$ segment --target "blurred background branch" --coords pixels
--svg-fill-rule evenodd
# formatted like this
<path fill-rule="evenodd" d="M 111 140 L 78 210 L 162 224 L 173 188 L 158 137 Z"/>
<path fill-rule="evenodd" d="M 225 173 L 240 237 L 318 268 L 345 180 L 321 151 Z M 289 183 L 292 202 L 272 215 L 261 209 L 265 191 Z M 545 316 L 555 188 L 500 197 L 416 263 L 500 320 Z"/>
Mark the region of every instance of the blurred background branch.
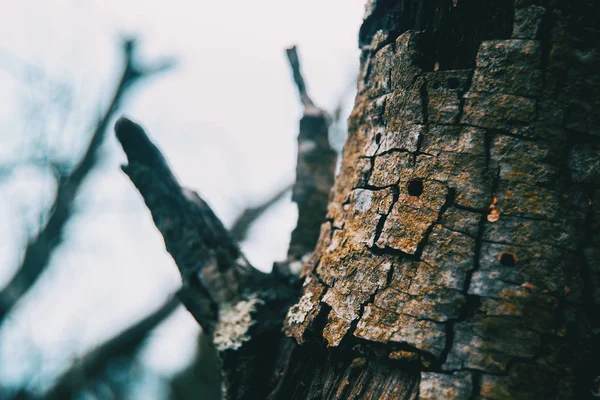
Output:
<path fill-rule="evenodd" d="M 174 64 L 162 62 L 153 66 L 139 65 L 135 59 L 136 42 L 132 38 L 124 41 L 122 48 L 124 59 L 124 66 L 122 76 L 116 88 L 113 98 L 104 114 L 98 122 L 93 132 L 88 146 L 80 162 L 72 171 L 65 173 L 61 172 L 58 177 L 58 188 L 51 209 L 49 218 L 36 237 L 27 243 L 22 263 L 11 280 L 0 292 L 0 326 L 16 304 L 30 289 L 36 282 L 47 266 L 54 250 L 61 243 L 64 228 L 73 212 L 75 197 L 82 183 L 98 162 L 99 149 L 105 139 L 109 123 L 118 109 L 127 90 L 140 79 L 166 70 Z"/>

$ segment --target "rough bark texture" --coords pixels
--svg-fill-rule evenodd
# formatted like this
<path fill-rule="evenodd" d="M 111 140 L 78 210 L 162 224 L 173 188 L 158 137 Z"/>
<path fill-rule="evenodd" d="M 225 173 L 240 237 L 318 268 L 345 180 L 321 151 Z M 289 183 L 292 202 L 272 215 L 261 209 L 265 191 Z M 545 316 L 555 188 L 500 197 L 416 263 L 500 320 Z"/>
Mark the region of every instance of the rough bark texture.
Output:
<path fill-rule="evenodd" d="M 436 1 L 383 0 L 370 2 L 360 36 L 362 59 L 359 91 L 350 123 L 341 172 L 336 181 L 315 254 L 303 267 L 304 293 L 287 315 L 286 332 L 300 344 L 325 340 L 332 358 L 337 353 L 353 360 L 357 377 L 368 372 L 373 386 L 383 386 L 388 376 L 405 377 L 400 384 L 402 396 L 425 398 L 586 398 L 598 390 L 593 381 L 600 373 L 600 247 L 598 226 L 600 169 L 598 114 L 600 84 L 597 71 L 600 41 L 595 17 L 600 10 L 596 1 Z M 390 386 L 359 393 L 360 398 L 401 398 Z M 337 391 L 322 393 L 322 398 L 351 398 L 340 383 Z"/>
<path fill-rule="evenodd" d="M 290 247 L 290 258 L 265 276 L 252 269 L 207 205 L 196 196 L 185 195 L 158 152 L 138 126 L 124 120 L 116 129 L 131 164 L 124 169 L 143 195 L 189 290 L 184 302 L 220 348 L 227 398 L 310 399 L 422 399 L 587 398 L 600 393 L 600 227 L 599 221 L 600 145 L 598 60 L 600 42 L 595 18 L 600 8 L 595 0 L 562 1 L 494 0 L 371 0 L 359 39 L 362 51 L 361 74 L 341 169 L 330 195 L 326 216 L 316 240 L 324 189 L 330 158 L 311 159 L 299 144 L 298 180 L 294 198 L 298 202 L 300 221 Z M 304 130 L 314 109 L 297 67 L 293 73 L 305 107 Z M 296 280 L 285 272 L 302 259 L 302 293 L 297 293 Z M 223 330 L 236 334 L 223 347 Z M 280 332 L 282 310 L 287 310 L 284 325 L 286 339 Z M 319 150 L 325 126 L 317 143 L 306 148 Z M 289 300 L 297 295 L 297 303 L 288 309 Z"/>

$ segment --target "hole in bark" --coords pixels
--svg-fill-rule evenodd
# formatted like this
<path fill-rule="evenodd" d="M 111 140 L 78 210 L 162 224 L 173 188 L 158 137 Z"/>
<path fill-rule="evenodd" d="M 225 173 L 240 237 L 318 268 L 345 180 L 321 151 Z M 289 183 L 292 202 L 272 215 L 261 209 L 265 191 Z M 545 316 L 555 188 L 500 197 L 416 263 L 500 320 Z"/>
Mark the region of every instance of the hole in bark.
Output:
<path fill-rule="evenodd" d="M 517 259 L 516 255 L 513 253 L 508 252 L 504 252 L 500 254 L 499 254 L 498 258 L 501 264 L 502 265 L 506 267 L 512 267 L 516 265 Z"/>
<path fill-rule="evenodd" d="M 376 144 L 380 144 L 381 138 L 381 133 L 377 133 L 375 137 L 375 142 Z"/>
<path fill-rule="evenodd" d="M 438 89 L 440 87 L 440 83 L 438 81 L 434 81 L 436 82 L 433 82 L 432 87 L 434 89 Z"/>
<path fill-rule="evenodd" d="M 423 190 L 423 182 L 420 180 L 412 180 L 408 185 L 408 194 L 412 196 L 419 196 L 422 194 Z"/>
<path fill-rule="evenodd" d="M 447 82 L 449 90 L 450 89 L 457 89 L 459 86 L 459 80 L 456 78 L 449 78 Z"/>

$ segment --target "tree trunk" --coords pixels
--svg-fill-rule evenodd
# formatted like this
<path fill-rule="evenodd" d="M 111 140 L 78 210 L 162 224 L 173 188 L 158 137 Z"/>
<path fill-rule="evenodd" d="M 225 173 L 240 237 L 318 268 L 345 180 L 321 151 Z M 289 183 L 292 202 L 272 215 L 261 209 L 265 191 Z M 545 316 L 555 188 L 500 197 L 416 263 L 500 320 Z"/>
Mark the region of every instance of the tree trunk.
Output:
<path fill-rule="evenodd" d="M 600 193 L 600 119 L 595 111 L 600 104 L 598 12 L 598 1 L 458 0 L 371 0 L 360 34 L 361 73 L 340 173 L 331 192 L 326 216 L 313 254 L 290 253 L 289 264 L 303 260 L 301 294 L 286 280 L 239 275 L 252 289 L 233 301 L 251 310 L 255 322 L 243 344 L 221 348 L 225 378 L 225 394 L 230 398 L 308 399 L 485 398 L 587 398 L 599 394 L 600 376 Z M 230 306 L 216 305 L 220 316 L 201 311 L 186 295 L 188 307 L 201 323 L 216 332 Z M 283 325 L 287 338 L 279 333 L 278 313 L 261 312 L 291 304 Z M 146 184 L 127 169 L 137 187 Z M 140 189 L 160 226 L 150 198 Z M 303 244 L 315 242 L 304 236 Z"/>
<path fill-rule="evenodd" d="M 338 353 L 360 367 L 333 375 L 357 376 L 368 388 L 357 386 L 323 396 L 329 398 L 361 397 L 480 398 L 589 398 L 600 370 L 599 299 L 600 271 L 597 188 L 600 170 L 598 114 L 593 111 L 600 101 L 598 73 L 598 24 L 591 16 L 600 10 L 596 1 L 546 1 L 542 6 L 533 1 L 381 1 L 372 4 L 359 35 L 362 48 L 361 78 L 341 171 L 334 188 L 318 250 L 320 261 L 304 267 L 305 285 L 304 296 L 287 319 L 287 331 L 303 344 L 308 330 L 325 340 L 332 354 Z"/>

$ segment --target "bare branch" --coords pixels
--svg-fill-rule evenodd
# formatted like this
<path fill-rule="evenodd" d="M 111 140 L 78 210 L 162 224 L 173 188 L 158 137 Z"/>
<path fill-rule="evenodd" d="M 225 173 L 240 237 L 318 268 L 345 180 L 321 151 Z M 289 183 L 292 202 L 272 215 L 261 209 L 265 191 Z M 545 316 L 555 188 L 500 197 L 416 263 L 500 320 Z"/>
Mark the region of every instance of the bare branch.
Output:
<path fill-rule="evenodd" d="M 269 198 L 263 203 L 253 207 L 249 207 L 244 210 L 233 223 L 229 231 L 234 240 L 240 242 L 246 239 L 248 231 L 253 223 L 259 218 L 272 206 L 284 197 L 286 193 L 292 189 L 292 184 L 287 185 Z"/>
<path fill-rule="evenodd" d="M 268 387 L 268 378 L 265 374 L 265 366 L 275 362 L 275 349 L 281 337 L 282 322 L 289 306 L 296 297 L 297 287 L 290 285 L 289 277 L 277 273 L 265 274 L 253 268 L 248 262 L 229 233 L 207 204 L 194 192 L 180 186 L 162 155 L 149 139 L 141 127 L 125 118 L 121 118 L 114 128 L 128 158 L 128 165 L 122 167 L 141 194 L 154 219 L 155 224 L 163 236 L 167 249 L 175 261 L 182 275 L 183 287 L 179 295 L 180 299 L 206 332 L 211 335 L 221 358 L 225 390 L 230 398 L 247 398 L 248 393 L 265 394 Z"/>
<path fill-rule="evenodd" d="M 331 120 L 325 111 L 316 107 L 306 93 L 304 81 L 300 73 L 300 65 L 295 46 L 287 50 L 287 52 L 295 82 L 298 87 L 304 107 L 304 114 L 300 122 L 300 132 L 298 136 L 298 154 L 296 172 L 296 180 L 293 190 L 293 200 L 298 204 L 298 223 L 292 234 L 288 256 L 293 259 L 299 259 L 312 252 L 319 236 L 320 226 L 325 218 L 329 192 L 334 183 L 337 154 L 329 142 L 328 133 Z"/>
<path fill-rule="evenodd" d="M 148 138 L 143 129 L 138 125 L 125 118 L 121 118 L 114 127 L 130 163 L 122 168 L 140 192 L 153 216 L 154 222 L 163 235 L 167 249 L 174 259 L 181 273 L 184 285 L 180 298 L 206 331 L 213 333 L 217 319 L 218 311 L 221 307 L 239 302 L 246 295 L 259 290 L 268 276 L 252 267 L 242 254 L 238 246 L 221 222 L 206 203 L 195 193 L 180 186 L 161 153 Z"/>
<path fill-rule="evenodd" d="M 148 336 L 149 333 L 176 310 L 180 303 L 177 297 L 171 297 L 162 306 L 149 315 L 99 346 L 80 359 L 58 379 L 56 384 L 45 394 L 44 399 L 65 399 L 72 398 L 91 381 L 103 373 L 109 361 L 121 357 L 126 357 L 134 355 Z"/>
<path fill-rule="evenodd" d="M 125 60 L 124 70 L 111 102 L 104 114 L 93 131 L 90 142 L 86 151 L 80 162 L 59 186 L 55 198 L 52 208 L 53 211 L 46 224 L 35 238 L 28 243 L 21 266 L 12 279 L 0 293 L 0 324 L 18 301 L 35 283 L 47 266 L 53 251 L 61 242 L 64 228 L 73 212 L 75 196 L 85 178 L 97 163 L 98 151 L 105 138 L 108 125 L 119 106 L 128 88 L 142 78 L 154 73 L 163 71 L 166 67 L 164 63 L 151 68 L 138 65 L 134 60 L 135 40 L 126 40 L 123 45 Z"/>

